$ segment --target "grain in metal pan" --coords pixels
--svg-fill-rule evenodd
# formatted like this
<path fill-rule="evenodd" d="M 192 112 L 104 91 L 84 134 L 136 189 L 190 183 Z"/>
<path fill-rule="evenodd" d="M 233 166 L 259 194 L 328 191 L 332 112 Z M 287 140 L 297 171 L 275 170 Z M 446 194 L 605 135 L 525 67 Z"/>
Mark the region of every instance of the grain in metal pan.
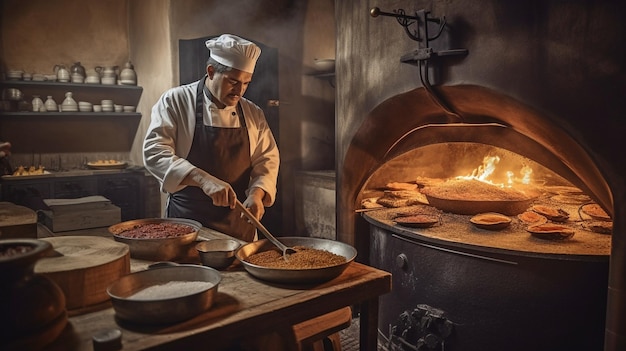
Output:
<path fill-rule="evenodd" d="M 281 252 L 274 249 L 257 253 L 246 258 L 246 262 L 260 266 L 271 268 L 294 269 L 311 269 L 329 267 L 344 263 L 346 262 L 346 257 L 332 253 L 328 251 L 302 246 L 294 246 L 296 253 L 289 255 L 286 261 Z"/>

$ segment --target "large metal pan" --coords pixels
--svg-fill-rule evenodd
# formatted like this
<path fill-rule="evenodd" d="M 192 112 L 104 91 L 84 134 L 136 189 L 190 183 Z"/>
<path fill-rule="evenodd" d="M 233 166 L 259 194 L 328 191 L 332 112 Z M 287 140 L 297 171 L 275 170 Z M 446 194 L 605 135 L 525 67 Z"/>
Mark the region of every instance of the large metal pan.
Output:
<path fill-rule="evenodd" d="M 123 222 L 113 225 L 108 228 L 109 232 L 114 235 L 114 240 L 129 245 L 130 256 L 134 258 L 155 261 L 168 261 L 186 257 L 190 246 L 195 243 L 198 233 L 202 226 L 199 222 L 190 219 L 176 218 L 150 218 L 148 219 L 140 219 Z M 182 236 L 159 239 L 151 239 L 129 238 L 119 234 L 125 231 L 141 225 L 156 223 L 170 223 L 187 225 L 193 228 L 191 232 Z"/>
<path fill-rule="evenodd" d="M 107 288 L 107 292 L 111 299 L 113 307 L 118 317 L 124 320 L 144 324 L 169 324 L 184 321 L 202 313 L 207 310 L 213 305 L 221 279 L 221 275 L 217 270 L 205 266 L 181 264 L 170 266 L 159 266 L 124 276 L 113 283 Z M 177 296 L 152 299 L 140 299 L 130 298 L 137 292 L 152 286 L 157 286 L 167 284 L 173 282 L 205 282 L 204 287 L 200 289 L 189 290 L 189 293 L 178 291 Z"/>
<path fill-rule="evenodd" d="M 245 261 L 246 258 L 256 253 L 276 248 L 271 242 L 266 239 L 259 240 L 243 246 L 236 252 L 236 257 L 242 264 L 248 273 L 259 279 L 279 283 L 295 283 L 299 284 L 310 283 L 318 283 L 327 281 L 339 276 L 356 257 L 358 251 L 353 247 L 344 243 L 332 240 L 320 238 L 302 237 L 277 237 L 279 241 L 289 247 L 300 246 L 304 246 L 316 249 L 328 251 L 345 257 L 347 262 L 337 265 L 328 267 L 312 269 L 290 269 L 272 268 L 251 264 Z"/>

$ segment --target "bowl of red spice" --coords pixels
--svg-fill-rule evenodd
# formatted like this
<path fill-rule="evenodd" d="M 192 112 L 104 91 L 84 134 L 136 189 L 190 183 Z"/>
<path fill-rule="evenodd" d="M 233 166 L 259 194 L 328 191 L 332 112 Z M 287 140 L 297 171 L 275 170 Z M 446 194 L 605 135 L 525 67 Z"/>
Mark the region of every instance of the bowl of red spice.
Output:
<path fill-rule="evenodd" d="M 194 220 L 182 218 L 151 218 L 147 219 L 140 219 L 123 222 L 110 226 L 108 229 L 116 241 L 128 244 L 131 258 L 155 261 L 173 261 L 183 259 L 189 256 L 189 252 L 196 240 L 200 229 L 203 226 L 198 222 Z"/>

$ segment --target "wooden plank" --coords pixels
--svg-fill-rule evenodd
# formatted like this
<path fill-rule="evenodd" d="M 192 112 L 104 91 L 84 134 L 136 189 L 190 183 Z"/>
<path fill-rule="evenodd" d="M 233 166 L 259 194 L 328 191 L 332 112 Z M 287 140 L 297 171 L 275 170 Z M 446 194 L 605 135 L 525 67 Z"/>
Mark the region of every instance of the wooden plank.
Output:
<path fill-rule="evenodd" d="M 43 202 L 51 209 L 54 214 L 59 214 L 65 212 L 70 212 L 92 210 L 110 209 L 111 201 L 103 196 L 98 195 L 90 196 L 72 199 L 44 199 Z"/>
<path fill-rule="evenodd" d="M 321 339 L 350 326 L 352 318 L 352 311 L 350 307 L 344 307 L 344 308 L 313 318 L 293 326 L 293 330 L 296 340 L 303 345 L 309 344 L 313 342 Z"/>

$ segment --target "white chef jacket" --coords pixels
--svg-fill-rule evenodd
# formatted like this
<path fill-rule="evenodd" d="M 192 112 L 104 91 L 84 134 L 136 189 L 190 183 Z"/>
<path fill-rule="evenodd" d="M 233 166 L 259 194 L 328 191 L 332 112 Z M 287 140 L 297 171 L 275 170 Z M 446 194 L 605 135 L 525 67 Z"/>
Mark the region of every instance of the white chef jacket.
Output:
<path fill-rule="evenodd" d="M 192 83 L 167 90 L 152 108 L 151 121 L 144 140 L 143 149 L 144 164 L 147 170 L 159 180 L 163 192 L 172 193 L 182 189 L 187 185 L 181 185 L 182 180 L 196 167 L 186 160 L 192 145 L 195 129 L 195 104 L 197 81 Z M 249 188 L 256 187 L 263 189 L 267 194 L 262 201 L 266 207 L 274 203 L 277 190 L 277 178 L 280 160 L 277 145 L 262 110 L 249 100 L 242 98 L 240 102 L 245 119 L 249 137 L 252 168 Z M 238 116 L 231 113 L 236 112 L 236 106 L 220 109 L 204 95 L 203 114 L 203 123 L 208 126 L 236 128 L 240 126 Z"/>

